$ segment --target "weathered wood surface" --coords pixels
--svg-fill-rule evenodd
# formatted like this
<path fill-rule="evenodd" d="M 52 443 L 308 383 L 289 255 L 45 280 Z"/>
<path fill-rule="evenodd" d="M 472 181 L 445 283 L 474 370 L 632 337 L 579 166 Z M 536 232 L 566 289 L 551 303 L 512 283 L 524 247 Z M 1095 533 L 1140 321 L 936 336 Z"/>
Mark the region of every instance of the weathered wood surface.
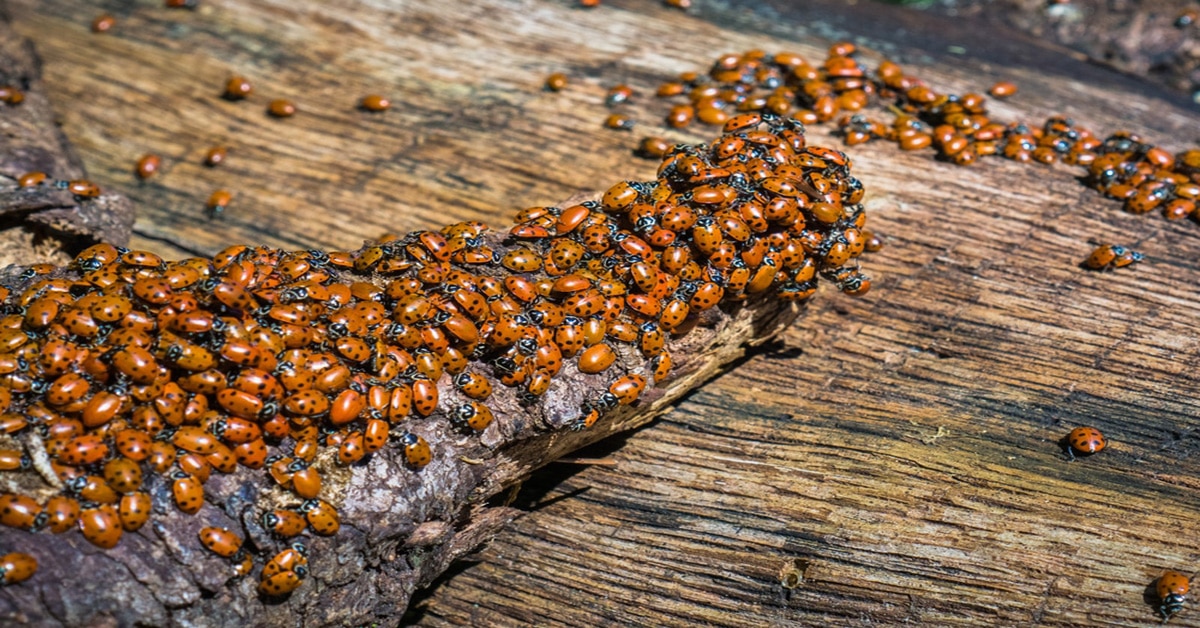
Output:
<path fill-rule="evenodd" d="M 0 4 L 0 85 L 21 91 L 23 104 L 0 106 L 0 177 L 6 184 L 0 195 L 0 267 L 30 262 L 32 256 L 48 262 L 68 262 L 72 250 L 103 240 L 124 244 L 128 240 L 133 220 L 133 208 L 124 196 L 109 192 L 89 202 L 80 203 L 68 192 L 46 186 L 30 189 L 13 189 L 7 184 L 29 171 L 53 172 L 61 179 L 80 179 L 86 173 L 81 161 L 55 122 L 54 112 L 47 99 L 41 74 L 41 64 L 31 43 L 13 31 L 4 7 Z"/>
<path fill-rule="evenodd" d="M 1145 590 L 1162 569 L 1200 570 L 1200 421 L 1197 417 L 1200 226 L 1129 214 L 1075 182 L 1073 170 L 996 163 L 966 170 L 870 144 L 853 150 L 856 174 L 867 184 L 872 227 L 887 237 L 888 248 L 866 261 L 877 278 L 871 295 L 859 302 L 823 293 L 781 344 L 702 388 L 657 424 L 605 449 L 617 467 L 547 467 L 515 504 L 530 509 L 463 569 L 414 606 L 408 619 L 421 625 L 838 624 L 1150 625 L 1155 620 Z M 701 68 L 720 51 L 791 49 L 818 58 L 831 37 L 852 37 L 895 56 L 938 88 L 966 92 L 1005 77 L 1021 84 L 1019 97 L 993 107 L 996 117 L 1034 119 L 1062 111 L 1100 132 L 1126 127 L 1176 150 L 1195 140 L 1200 121 L 1195 109 L 1138 82 L 1077 62 L 1022 35 L 977 32 L 876 7 L 793 6 L 784 0 L 701 5 L 688 16 L 648 1 L 611 2 L 587 12 L 568 0 L 455 4 L 206 2 L 198 12 L 164 12 L 156 3 L 105 5 L 120 21 L 113 33 L 97 37 L 86 30 L 97 8 L 83 2 L 18 0 L 11 7 L 17 28 L 40 46 L 50 95 L 93 178 L 138 200 L 137 244 L 171 252 L 212 252 L 233 241 L 355 249 L 363 238 L 471 217 L 499 224 L 514 208 L 547 202 L 622 178 L 643 178 L 651 166 L 629 158 L 630 137 L 600 129 L 602 87 L 626 79 L 644 92 L 672 73 Z M 1076 266 L 1096 241 L 1136 244 L 1149 258 L 1140 266 L 1109 274 L 1086 273 Z M 1111 436 L 1109 452 L 1067 464 L 1056 441 L 1077 423 L 1092 423 Z M 164 176 L 139 185 L 131 172 L 138 155 L 153 150 L 168 158 Z M 233 104 L 214 97 L 233 71 L 255 80 L 256 96 Z M 202 202 L 218 186 L 237 194 L 223 222 L 207 221 Z M 387 94 L 401 106 L 379 117 L 353 110 L 356 99 L 371 91 Z M 293 97 L 302 113 L 283 121 L 265 118 L 265 102 L 272 97 Z M 228 166 L 210 170 L 198 164 L 205 149 L 216 142 L 232 146 Z M 561 95 L 539 91 L 543 75 L 560 69 L 576 81 Z M 784 565 L 799 565 L 805 580 L 790 592 L 778 582 Z M 662 112 L 644 95 L 632 109 L 647 123 Z M 1171 625 L 1200 625 L 1200 612 L 1190 605 Z M 833 144 L 824 130 L 813 130 L 810 141 Z"/>

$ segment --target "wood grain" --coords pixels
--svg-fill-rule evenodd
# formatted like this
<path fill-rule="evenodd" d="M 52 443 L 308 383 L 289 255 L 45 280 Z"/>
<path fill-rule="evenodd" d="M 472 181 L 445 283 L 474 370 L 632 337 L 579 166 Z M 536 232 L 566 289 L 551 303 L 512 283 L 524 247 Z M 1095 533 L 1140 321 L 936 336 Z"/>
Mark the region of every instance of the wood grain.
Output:
<path fill-rule="evenodd" d="M 54 173 L 55 178 L 70 180 L 83 178 L 85 171 L 79 157 L 55 122 L 54 111 L 45 92 L 41 63 L 31 42 L 13 31 L 5 6 L 0 2 L 0 86 L 17 90 L 23 99 L 19 105 L 0 105 L 0 267 L 39 262 L 62 263 L 70 261 L 73 252 L 101 240 L 122 244 L 128 241 L 133 221 L 133 208 L 124 196 L 109 192 L 83 202 L 64 190 L 53 189 L 48 185 L 29 188 L 17 188 L 17 179 L 28 172 Z"/>
<path fill-rule="evenodd" d="M 1075 170 L 992 162 L 961 169 L 878 144 L 853 149 L 856 173 L 868 187 L 870 226 L 886 236 L 887 248 L 866 261 L 876 286 L 861 302 L 824 293 L 775 351 L 762 351 L 690 397 L 657 424 L 603 450 L 618 466 L 548 467 L 515 503 L 530 510 L 464 568 L 418 603 L 406 620 L 423 625 L 891 625 L 1148 625 L 1156 620 L 1145 589 L 1163 569 L 1200 570 L 1200 421 L 1197 417 L 1200 227 L 1127 214 L 1077 183 Z M 137 244 L 175 252 L 212 252 L 233 241 L 354 249 L 364 237 L 468 218 L 501 223 L 512 210 L 649 173 L 650 165 L 629 158 L 632 137 L 600 129 L 602 87 L 627 80 L 644 94 L 631 109 L 646 129 L 663 112 L 647 95 L 656 82 L 683 70 L 702 69 L 720 51 L 788 49 L 818 59 L 832 37 L 850 37 L 893 56 L 944 91 L 980 90 L 1001 77 L 1021 84 L 1021 94 L 992 108 L 998 119 L 1035 119 L 1063 111 L 1100 133 L 1127 127 L 1176 151 L 1196 141 L 1196 109 L 1139 81 L 1081 63 L 1024 36 L 947 21 L 920 21 L 886 8 L 774 2 L 703 3 L 688 15 L 642 0 L 613 1 L 587 12 L 570 0 L 454 3 L 204 2 L 198 12 L 165 12 L 155 3 L 108 3 L 119 27 L 104 37 L 86 32 L 95 6 L 68 0 L 13 2 L 16 26 L 40 46 L 50 95 L 93 178 L 138 200 Z M 1137 245 L 1148 261 L 1114 273 L 1084 273 L 1077 264 L 1099 240 Z M 1080 422 L 1104 429 L 1113 445 L 1097 457 L 1067 463 L 1056 441 Z M 131 172 L 137 156 L 152 149 L 168 158 L 165 176 L 138 185 Z M 232 72 L 249 75 L 258 91 L 247 103 L 215 98 Z M 238 195 L 223 221 L 208 221 L 201 204 L 216 186 Z M 388 94 L 399 106 L 377 117 L 353 110 L 354 101 L 370 91 Z M 292 97 L 302 113 L 281 122 L 263 114 L 269 97 Z M 228 167 L 205 169 L 198 160 L 214 142 L 232 146 Z M 575 83 L 560 95 L 539 90 L 550 71 L 566 71 Z M 780 586 L 780 569 L 798 565 L 804 581 L 792 591 Z M 1200 626 L 1194 602 L 1170 625 Z M 697 129 L 668 136 L 694 142 L 708 133 Z M 836 141 L 815 128 L 809 141 L 830 146 Z"/>

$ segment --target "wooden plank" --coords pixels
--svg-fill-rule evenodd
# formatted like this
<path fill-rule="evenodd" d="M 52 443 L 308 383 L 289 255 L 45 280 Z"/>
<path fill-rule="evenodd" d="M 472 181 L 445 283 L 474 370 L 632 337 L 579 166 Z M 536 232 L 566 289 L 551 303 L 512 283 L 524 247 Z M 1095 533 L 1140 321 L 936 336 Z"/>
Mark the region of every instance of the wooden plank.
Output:
<path fill-rule="evenodd" d="M 994 162 L 965 170 L 875 144 L 854 148 L 855 171 L 868 187 L 870 222 L 889 246 L 866 262 L 877 278 L 871 296 L 859 302 L 824 293 L 777 351 L 761 353 L 699 391 L 658 424 L 604 450 L 617 467 L 550 467 L 529 484 L 528 514 L 414 608 L 409 619 L 425 625 L 832 624 L 1148 624 L 1155 619 L 1144 590 L 1164 567 L 1194 572 L 1200 559 L 1194 532 L 1200 509 L 1197 353 L 1197 226 L 1128 214 L 1076 183 L 1073 170 Z M 567 0 L 453 4 L 206 2 L 198 12 L 166 12 L 151 4 L 124 5 L 111 35 L 86 33 L 94 9 L 80 1 L 13 2 L 18 29 L 39 44 L 51 96 L 94 179 L 129 193 L 139 204 L 138 245 L 210 253 L 233 241 L 354 249 L 363 238 L 466 218 L 499 223 L 516 207 L 539 204 L 624 178 L 645 178 L 651 166 L 628 158 L 629 136 L 601 130 L 603 86 L 626 80 L 645 93 L 672 73 L 703 68 L 720 51 L 789 49 L 819 59 L 831 36 L 860 36 L 949 92 L 981 89 L 1000 77 L 1018 81 L 1022 94 L 992 108 L 999 119 L 1036 119 L 1062 111 L 1100 133 L 1127 127 L 1176 151 L 1195 139 L 1197 112 L 1173 97 L 1066 57 L 1021 35 L 966 30 L 952 21 L 917 23 L 895 11 L 773 2 L 702 5 L 691 15 L 632 0 L 585 12 Z M 1076 266 L 1096 241 L 1137 244 L 1148 261 L 1114 273 L 1085 273 Z M 1112 438 L 1111 452 L 1068 464 L 1055 442 L 1077 423 L 1094 423 Z M 252 102 L 230 103 L 214 97 L 231 72 L 247 73 L 258 86 Z M 136 184 L 131 164 L 149 149 L 168 157 L 166 175 Z M 223 222 L 205 218 L 202 200 L 217 186 L 238 195 Z M 402 105 L 378 117 L 352 110 L 357 97 L 383 92 Z M 293 120 L 270 120 L 262 113 L 268 97 L 293 97 L 302 110 Z M 198 163 L 207 145 L 232 145 L 229 166 L 208 170 Z M 560 69 L 576 80 L 563 94 L 540 92 L 543 75 Z M 799 562 L 805 580 L 790 592 L 779 585 L 780 568 Z M 630 109 L 645 124 L 662 112 L 645 96 Z M 1193 606 L 1171 625 L 1200 625 Z M 699 141 L 708 131 L 695 128 L 672 139 Z M 827 131 L 813 129 L 811 142 L 833 146 Z"/>

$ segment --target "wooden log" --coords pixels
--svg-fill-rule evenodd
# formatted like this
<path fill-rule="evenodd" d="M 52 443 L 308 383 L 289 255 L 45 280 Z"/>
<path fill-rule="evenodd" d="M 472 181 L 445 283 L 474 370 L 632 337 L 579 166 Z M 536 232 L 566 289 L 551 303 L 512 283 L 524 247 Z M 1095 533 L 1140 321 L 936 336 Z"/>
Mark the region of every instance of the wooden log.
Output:
<path fill-rule="evenodd" d="M 1145 589 L 1163 569 L 1196 570 L 1197 422 L 1196 225 L 1120 213 L 1117 204 L 1077 185 L 1077 170 L 989 162 L 965 170 L 878 144 L 851 151 L 869 191 L 872 228 L 886 236 L 887 248 L 867 263 L 881 278 L 866 301 L 821 299 L 775 350 L 758 353 L 672 410 L 666 419 L 606 451 L 617 467 L 549 468 L 515 504 L 530 509 L 465 569 L 417 604 L 409 620 L 428 625 L 766 624 L 962 623 L 1072 625 L 1147 624 L 1156 618 Z M 628 160 L 628 137 L 600 129 L 602 87 L 626 79 L 644 92 L 679 70 L 702 70 L 719 51 L 792 49 L 818 59 L 831 36 L 856 38 L 949 92 L 980 90 L 1001 77 L 1021 84 L 1019 97 L 992 107 L 997 117 L 1028 120 L 1063 111 L 1100 133 L 1126 127 L 1178 151 L 1194 140 L 1198 116 L 1189 103 L 1071 58 L 1024 35 L 869 6 L 771 1 L 700 6 L 690 15 L 631 0 L 584 12 L 567 1 L 329 10 L 313 3 L 204 5 L 200 12 L 163 15 L 141 5 L 117 16 L 127 30 L 102 38 L 85 33 L 90 14 L 80 2 L 15 2 L 18 28 L 37 42 L 48 61 L 49 94 L 61 105 L 66 128 L 101 184 L 127 187 L 149 209 L 140 242 L 171 241 L 179 250 L 212 252 L 233 240 L 349 248 L 379 232 L 442 224 L 444 215 L 497 222 L 512 206 L 560 199 L 604 173 L 610 178 L 644 178 L 648 168 Z M 252 71 L 261 91 L 295 98 L 302 114 L 277 124 L 261 117 L 265 99 L 237 106 L 213 100 L 228 73 Z M 1099 240 L 1138 244 L 1148 262 L 1113 273 L 1085 273 L 1076 265 Z M 1069 427 L 1093 422 L 1112 438 L 1111 451 L 1068 464 L 1056 443 Z M 158 147 L 178 164 L 177 175 L 138 185 L 129 174 L 134 158 Z M 350 113 L 354 99 L 370 91 L 403 93 L 407 105 L 377 118 Z M 216 229 L 203 215 L 203 199 L 218 185 L 237 191 L 236 203 Z M 227 170 L 203 170 L 197 160 L 209 144 L 238 139 Z M 558 95 L 539 92 L 542 76 L 565 69 L 577 85 Z M 179 113 L 148 120 L 127 103 L 171 103 Z M 645 98 L 630 108 L 644 125 L 662 113 Z M 779 584 L 782 569 L 804 575 L 794 590 Z M 1171 625 L 1200 625 L 1190 606 Z M 833 142 L 815 129 L 814 142 Z"/>
<path fill-rule="evenodd" d="M 118 547 L 101 551 L 72 530 L 47 544 L 48 533 L 0 529 L 5 549 L 33 554 L 39 562 L 39 580 L 0 589 L 0 619 L 36 625 L 91 625 L 104 620 L 121 625 L 274 625 L 397 624 L 411 595 L 507 525 L 520 512 L 489 500 L 548 462 L 608 436 L 647 424 L 689 390 L 785 329 L 803 309 L 801 305 L 759 298 L 720 310 L 708 310 L 682 335 L 667 342 L 667 349 L 677 356 L 671 378 L 658 387 L 650 383 L 636 406 L 622 405 L 605 412 L 603 420 L 587 430 L 575 429 L 581 406 L 604 391 L 612 374 L 589 374 L 569 365 L 546 393 L 533 402 L 521 402 L 516 388 L 498 387 L 486 402 L 498 419 L 479 434 L 453 427 L 451 399 L 466 400 L 446 376 L 437 381 L 442 401 L 434 415 L 394 423 L 394 429 L 413 429 L 433 446 L 434 460 L 416 472 L 405 463 L 404 446 L 391 446 L 353 466 L 336 465 L 332 446 L 312 464 L 324 477 L 320 497 L 337 508 L 341 530 L 334 536 L 305 535 L 288 540 L 275 539 L 261 517 L 272 508 L 295 508 L 301 499 L 274 484 L 267 472 L 240 467 L 231 474 L 215 474 L 203 485 L 207 505 L 192 517 L 178 511 L 172 500 L 172 481 L 167 474 L 148 474 L 141 488 L 154 499 L 156 512 L 145 528 L 124 534 Z M 229 561 L 208 551 L 196 541 L 199 529 L 211 526 L 232 530 L 245 540 L 259 566 L 297 540 L 306 546 L 308 574 L 303 587 L 284 599 L 257 595 L 258 578 L 233 578 Z M 30 472 L 0 476 L 0 492 L 33 495 L 41 501 L 61 490 L 62 483 Z M 0 284 L 19 293 L 44 277 L 25 278 L 17 266 L 0 273 Z M 615 371 L 646 372 L 648 360 L 633 349 L 621 350 Z M 27 433 L 23 439 L 38 471 L 48 445 L 39 434 Z M 377 276 L 349 272 L 335 275 L 334 282 L 387 281 Z M 489 243 L 500 252 L 523 245 L 488 233 Z M 60 268 L 47 277 L 77 280 L 78 271 Z M 482 363 L 472 371 L 486 373 Z"/>

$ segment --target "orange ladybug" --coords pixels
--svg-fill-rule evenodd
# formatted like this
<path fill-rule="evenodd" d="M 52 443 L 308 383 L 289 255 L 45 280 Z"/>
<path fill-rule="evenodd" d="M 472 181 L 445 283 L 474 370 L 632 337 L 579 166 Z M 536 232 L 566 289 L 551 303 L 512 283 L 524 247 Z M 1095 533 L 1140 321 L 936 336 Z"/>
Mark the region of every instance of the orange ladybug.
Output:
<path fill-rule="evenodd" d="M 406 431 L 400 438 L 400 443 L 404 449 L 406 462 L 415 469 L 419 469 L 425 466 L 432 461 L 432 451 L 427 441 L 423 437 Z"/>
<path fill-rule="evenodd" d="M 295 570 L 291 570 L 282 572 L 261 580 L 258 589 L 259 593 L 267 597 L 275 597 L 287 595 L 299 587 L 307 573 L 306 567 L 299 567 Z"/>
<path fill-rule="evenodd" d="M 1077 455 L 1086 456 L 1098 453 L 1106 447 L 1107 443 L 1106 439 L 1098 429 L 1088 426 L 1075 427 L 1069 434 L 1067 440 L 1069 447 L 1068 452 L 1072 461 Z"/>
<path fill-rule="evenodd" d="M 198 534 L 201 544 L 207 549 L 223 557 L 232 557 L 241 549 L 242 539 L 231 531 L 225 528 L 210 526 L 201 529 Z"/>
<path fill-rule="evenodd" d="M 38 562 L 34 557 L 28 554 L 17 552 L 13 552 L 0 557 L 0 577 L 5 585 L 16 584 L 32 577 L 38 568 Z"/>
<path fill-rule="evenodd" d="M 1164 622 L 1182 610 L 1185 599 L 1190 587 L 1190 579 L 1182 573 L 1174 571 L 1165 571 L 1156 582 L 1156 591 L 1160 601 L 1159 611 Z"/>

